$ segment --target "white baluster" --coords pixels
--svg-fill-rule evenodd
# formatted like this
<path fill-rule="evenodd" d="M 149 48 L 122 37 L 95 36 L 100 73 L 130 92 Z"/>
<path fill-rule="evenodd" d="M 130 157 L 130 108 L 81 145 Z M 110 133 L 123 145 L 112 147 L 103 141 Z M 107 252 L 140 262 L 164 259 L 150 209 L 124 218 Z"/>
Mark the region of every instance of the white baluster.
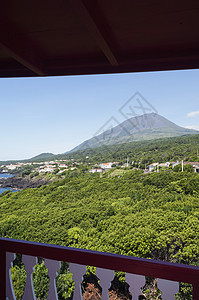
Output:
<path fill-rule="evenodd" d="M 27 274 L 27 276 L 25 288 L 22 300 L 36 300 L 36 297 L 35 297 L 33 284 L 32 273 L 34 271 L 34 267 L 37 263 L 37 258 L 32 256 L 24 255 L 22 256 L 22 260 L 25 266 L 25 270 Z"/>
<path fill-rule="evenodd" d="M 102 295 L 101 300 L 109 300 L 108 290 L 111 284 L 111 282 L 114 278 L 115 272 L 113 270 L 98 268 L 96 268 L 96 275 L 100 280 L 100 285 L 102 288 Z"/>
<path fill-rule="evenodd" d="M 12 279 L 11 274 L 11 267 L 13 266 L 13 262 L 16 257 L 17 256 L 13 253 L 7 252 L 6 255 L 6 300 L 16 300 L 14 292 Z"/>
<path fill-rule="evenodd" d="M 58 300 L 57 290 L 56 285 L 56 278 L 58 274 L 59 273 L 57 273 L 61 266 L 61 263 L 58 261 L 47 259 L 45 259 L 45 265 L 48 270 L 48 276 L 50 277 L 50 281 L 48 295 L 47 300 Z"/>
<path fill-rule="evenodd" d="M 73 300 L 81 300 L 82 298 L 82 294 L 81 285 L 83 278 L 83 276 L 86 272 L 86 266 L 77 264 L 70 263 L 69 266 L 70 272 L 73 273 L 73 277 L 72 277 L 75 283 L 75 288 L 73 298 Z"/>
<path fill-rule="evenodd" d="M 126 281 L 129 285 L 129 291 L 131 292 L 132 296 L 132 300 L 137 300 L 139 295 L 141 294 L 141 289 L 145 284 L 145 276 L 135 274 L 127 273 L 126 273 L 125 277 Z"/>
<path fill-rule="evenodd" d="M 157 284 L 158 289 L 162 292 L 162 296 L 161 296 L 163 300 L 175 300 L 175 295 L 179 290 L 179 284 L 178 282 L 161 279 L 158 279 Z"/>

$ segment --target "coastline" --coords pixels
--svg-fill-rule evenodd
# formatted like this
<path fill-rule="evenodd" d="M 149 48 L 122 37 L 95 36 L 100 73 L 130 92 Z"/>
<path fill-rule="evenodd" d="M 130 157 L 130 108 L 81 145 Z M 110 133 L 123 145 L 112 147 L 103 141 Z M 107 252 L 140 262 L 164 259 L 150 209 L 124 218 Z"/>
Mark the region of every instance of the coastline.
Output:
<path fill-rule="evenodd" d="M 5 188 L 3 183 L 8 179 L 13 177 L 13 175 L 9 173 L 1 172 L 0 173 L 0 194 L 1 194 L 8 191 L 17 191 L 17 189 L 12 189 L 12 187 L 8 186 L 6 187 Z"/>
<path fill-rule="evenodd" d="M 9 177 L 0 177 L 0 188 L 11 189 L 15 191 L 19 191 L 24 189 L 27 188 L 35 188 L 41 185 L 45 185 L 45 184 L 49 183 L 49 181 L 45 179 L 38 178 L 37 180 L 33 179 L 30 179 L 28 176 L 24 177 L 18 176 L 14 176 L 11 174 L 9 174 L 13 176 Z"/>

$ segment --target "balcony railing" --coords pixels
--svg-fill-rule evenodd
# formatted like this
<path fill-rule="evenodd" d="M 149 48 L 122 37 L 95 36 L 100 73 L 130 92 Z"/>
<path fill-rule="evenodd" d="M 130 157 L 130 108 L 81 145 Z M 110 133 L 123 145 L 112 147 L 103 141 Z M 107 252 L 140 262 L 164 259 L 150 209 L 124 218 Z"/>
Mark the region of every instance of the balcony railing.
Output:
<path fill-rule="evenodd" d="M 74 300 L 82 299 L 81 284 L 83 276 L 86 272 L 86 265 L 97 267 L 96 274 L 100 281 L 99 283 L 102 288 L 101 300 L 108 300 L 108 290 L 113 279 L 115 270 L 126 272 L 125 278 L 130 287 L 129 288 L 133 300 L 137 300 L 145 283 L 145 276 L 158 278 L 157 285 L 162 294 L 162 300 L 169 300 L 175 299 L 175 295 L 179 290 L 179 282 L 189 283 L 193 285 L 193 300 L 199 300 L 199 268 L 192 266 L 158 261 L 127 256 L 99 252 L 39 243 L 2 238 L 0 238 L 0 281 L 1 285 L 0 294 L 0 300 L 15 300 L 10 271 L 15 253 L 21 253 L 27 275 L 26 284 L 23 296 L 23 300 L 35 300 L 34 290 L 32 282 L 32 274 L 36 261 L 36 257 L 40 257 L 45 258 L 45 264 L 48 269 L 48 273 L 50 280 L 48 295 L 47 300 L 54 300 L 58 299 L 57 294 L 55 280 L 57 272 L 60 266 L 58 261 L 64 261 L 69 262 L 69 266 L 70 270 L 73 274 L 73 279 L 75 282 L 75 288 L 73 296 Z"/>

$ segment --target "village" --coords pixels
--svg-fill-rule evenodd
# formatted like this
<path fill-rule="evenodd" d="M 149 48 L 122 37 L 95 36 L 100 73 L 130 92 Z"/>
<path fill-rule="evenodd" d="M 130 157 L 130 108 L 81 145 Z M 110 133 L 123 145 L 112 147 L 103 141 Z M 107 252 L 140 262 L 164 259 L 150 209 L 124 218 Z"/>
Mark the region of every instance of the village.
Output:
<path fill-rule="evenodd" d="M 6 165 L 0 165 L 1 173 L 15 173 L 19 171 L 25 167 L 30 166 L 31 171 L 39 174 L 52 173 L 60 174 L 66 171 L 72 171 L 78 168 L 85 163 L 79 162 L 72 160 L 60 160 L 36 162 L 21 162 L 13 163 Z M 145 163 L 144 173 L 159 172 L 163 168 L 165 169 L 170 167 L 172 170 L 176 165 L 181 165 L 181 169 L 183 172 L 184 166 L 189 165 L 193 167 L 194 172 L 199 173 L 199 162 L 180 161 L 172 162 L 168 162 L 162 163 L 155 162 L 148 165 L 148 167 Z M 88 173 L 103 173 L 112 169 L 117 168 L 121 168 L 140 169 L 140 167 L 135 167 L 133 162 L 129 163 L 128 159 L 127 157 L 127 162 L 123 164 L 119 162 L 105 162 L 97 164 L 93 164 L 89 162 L 87 163 L 88 167 Z"/>
<path fill-rule="evenodd" d="M 52 173 L 56 171 L 57 169 L 57 173 L 61 173 L 67 170 L 73 170 L 77 167 L 74 167 L 74 165 L 78 165 L 80 164 L 76 162 L 74 163 L 70 163 L 70 165 L 66 164 L 66 161 L 60 160 L 55 160 L 55 161 L 35 162 L 30 162 L 22 163 L 24 162 L 19 162 L 12 164 L 4 165 L 0 165 L 1 172 L 4 173 L 4 172 L 7 173 L 15 171 L 20 171 L 21 168 L 27 166 L 31 166 L 33 172 L 44 173 Z"/>

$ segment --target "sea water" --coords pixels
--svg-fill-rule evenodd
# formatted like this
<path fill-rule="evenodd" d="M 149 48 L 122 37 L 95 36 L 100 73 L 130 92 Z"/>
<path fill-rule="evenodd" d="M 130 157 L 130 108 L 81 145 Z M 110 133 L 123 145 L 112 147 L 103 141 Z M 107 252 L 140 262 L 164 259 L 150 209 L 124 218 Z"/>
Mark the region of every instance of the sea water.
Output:
<path fill-rule="evenodd" d="M 0 178 L 9 178 L 13 177 L 13 175 L 5 173 L 0 173 Z M 1 188 L 0 186 L 0 194 L 8 190 L 12 190 L 12 188 Z"/>

